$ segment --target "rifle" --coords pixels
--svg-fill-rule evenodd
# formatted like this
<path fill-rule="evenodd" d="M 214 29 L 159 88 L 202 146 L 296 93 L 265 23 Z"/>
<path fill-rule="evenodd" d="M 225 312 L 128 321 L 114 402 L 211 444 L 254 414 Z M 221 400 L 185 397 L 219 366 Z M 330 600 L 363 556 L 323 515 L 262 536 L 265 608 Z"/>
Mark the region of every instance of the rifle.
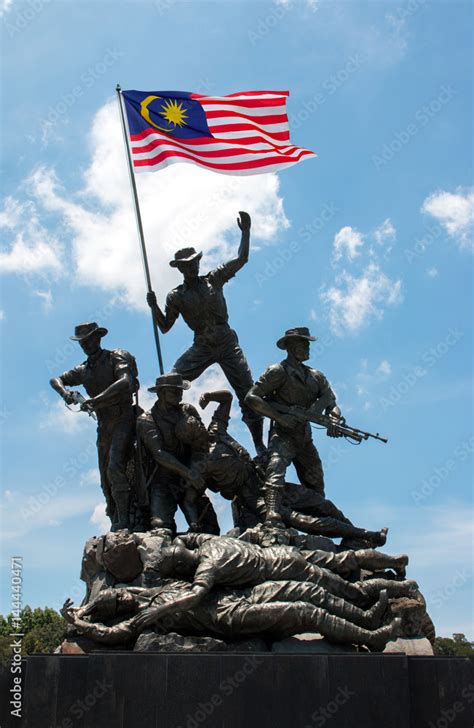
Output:
<path fill-rule="evenodd" d="M 136 490 L 138 503 L 140 507 L 145 508 L 149 506 L 149 497 L 148 486 L 156 470 L 156 465 L 151 476 L 147 482 L 146 480 L 144 470 L 143 448 L 141 440 L 136 432 L 136 462 L 138 473 L 136 473 Z M 143 410 L 139 407 L 138 388 L 135 391 L 135 413 L 136 419 Z"/>
<path fill-rule="evenodd" d="M 72 391 L 68 393 L 73 397 L 73 404 L 80 407 L 86 400 L 84 396 L 80 392 L 76 391 Z M 91 417 L 95 420 L 97 420 L 97 417 L 94 411 L 87 408 L 84 409 L 74 410 L 65 402 L 65 406 L 69 409 L 74 412 L 85 411 Z"/>
<path fill-rule="evenodd" d="M 342 416 L 338 421 L 323 413 L 329 403 L 322 397 L 314 403 L 311 407 L 307 409 L 297 406 L 288 406 L 274 402 L 269 402 L 270 406 L 278 412 L 291 415 L 301 422 L 309 422 L 321 425 L 323 427 L 327 428 L 331 426 L 335 429 L 337 435 L 353 440 L 359 444 L 364 440 L 371 438 L 387 443 L 388 439 L 381 437 L 379 433 L 373 434 L 350 426 L 346 424 L 346 420 Z"/>

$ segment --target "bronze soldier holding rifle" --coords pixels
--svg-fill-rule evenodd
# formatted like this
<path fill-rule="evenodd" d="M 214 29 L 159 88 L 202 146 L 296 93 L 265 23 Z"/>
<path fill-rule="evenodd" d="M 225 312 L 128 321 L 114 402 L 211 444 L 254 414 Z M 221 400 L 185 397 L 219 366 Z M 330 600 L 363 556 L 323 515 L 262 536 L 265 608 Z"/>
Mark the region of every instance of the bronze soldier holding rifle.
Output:
<path fill-rule="evenodd" d="M 269 440 L 265 498 L 267 509 L 266 522 L 281 526 L 280 513 L 286 470 L 292 462 L 302 484 L 324 496 L 324 476 L 321 460 L 312 439 L 310 421 L 325 426 L 329 437 L 347 437 L 359 442 L 370 437 L 386 442 L 385 438 L 347 426 L 336 401 L 336 397 L 327 379 L 321 372 L 306 366 L 303 362 L 309 359 L 310 343 L 316 340 L 305 326 L 288 329 L 276 343 L 279 348 L 287 351 L 287 356 L 281 363 L 270 366 L 246 395 L 246 403 L 257 412 L 272 419 Z"/>
<path fill-rule="evenodd" d="M 285 480 L 286 468 L 293 463 L 302 484 L 324 496 L 324 478 L 321 460 L 313 442 L 309 423 L 300 421 L 290 414 L 277 410 L 273 403 L 286 406 L 289 410 L 295 404 L 307 409 L 319 399 L 324 398 L 326 414 L 332 418 L 326 433 L 333 438 L 338 436 L 334 425 L 342 417 L 333 392 L 324 374 L 303 364 L 309 357 L 310 343 L 316 340 L 305 326 L 288 330 L 277 342 L 278 347 L 287 351 L 287 357 L 281 363 L 270 366 L 250 390 L 246 397 L 246 403 L 257 412 L 270 418 L 272 422 L 269 440 L 265 498 L 267 509 L 266 521 L 277 525 L 281 525 L 280 510 Z"/>

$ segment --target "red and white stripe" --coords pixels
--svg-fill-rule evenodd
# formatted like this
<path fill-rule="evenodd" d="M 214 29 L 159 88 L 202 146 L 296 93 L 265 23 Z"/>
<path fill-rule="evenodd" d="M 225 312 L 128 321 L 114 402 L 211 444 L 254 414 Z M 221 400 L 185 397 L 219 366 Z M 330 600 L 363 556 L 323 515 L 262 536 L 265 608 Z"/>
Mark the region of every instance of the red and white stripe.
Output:
<path fill-rule="evenodd" d="M 234 175 L 249 175 L 276 171 L 293 165 L 305 158 L 315 156 L 313 152 L 291 145 L 286 107 L 287 92 L 262 91 L 238 93 L 227 96 L 208 96 L 197 94 L 190 96 L 200 102 L 204 110 L 209 129 L 213 137 L 199 137 L 191 139 L 173 139 L 167 134 L 151 128 L 130 137 L 134 171 L 156 171 L 173 163 L 180 162 L 195 164 L 220 173 Z"/>

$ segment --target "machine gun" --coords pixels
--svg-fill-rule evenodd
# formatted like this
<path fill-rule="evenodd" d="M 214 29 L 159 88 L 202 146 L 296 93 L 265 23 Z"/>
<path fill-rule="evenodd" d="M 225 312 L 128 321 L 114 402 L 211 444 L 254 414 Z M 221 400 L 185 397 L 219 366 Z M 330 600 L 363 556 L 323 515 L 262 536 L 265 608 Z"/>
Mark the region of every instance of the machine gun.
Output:
<path fill-rule="evenodd" d="M 65 406 L 69 409 L 74 412 L 85 411 L 91 417 L 95 420 L 97 420 L 97 417 L 94 411 L 88 408 L 82 408 L 82 404 L 86 401 L 85 397 L 78 391 L 72 391 L 68 393 L 73 397 L 73 404 L 78 406 L 81 408 L 78 410 L 74 410 L 65 402 Z"/>
<path fill-rule="evenodd" d="M 373 434 L 347 425 L 344 417 L 336 419 L 327 415 L 323 414 L 328 404 L 323 397 L 314 403 L 310 408 L 306 409 L 299 406 L 288 406 L 275 402 L 268 402 L 273 409 L 282 414 L 287 414 L 292 416 L 301 422 L 310 422 L 320 425 L 326 429 L 330 427 L 334 428 L 337 436 L 348 438 L 360 444 L 364 440 L 371 438 L 387 443 L 387 439 L 380 436 L 379 433 Z"/>

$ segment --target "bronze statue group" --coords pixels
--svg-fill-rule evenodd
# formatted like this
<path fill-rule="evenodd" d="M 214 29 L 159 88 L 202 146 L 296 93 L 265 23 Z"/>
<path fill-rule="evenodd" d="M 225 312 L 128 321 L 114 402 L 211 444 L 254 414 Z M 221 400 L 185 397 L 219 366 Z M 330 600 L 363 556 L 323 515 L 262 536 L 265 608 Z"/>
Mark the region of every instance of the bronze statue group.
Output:
<path fill-rule="evenodd" d="M 415 633 L 426 618 L 424 601 L 415 582 L 404 578 L 408 557 L 387 555 L 373 550 L 386 542 L 387 530 L 371 531 L 357 527 L 326 497 L 321 460 L 312 438 L 310 422 L 322 422 L 329 437 L 348 436 L 360 441 L 371 435 L 346 426 L 329 382 L 322 373 L 306 365 L 314 338 L 305 326 L 288 329 L 276 344 L 286 355 L 282 362 L 272 365 L 255 382 L 235 331 L 230 327 L 223 287 L 249 259 L 250 224 L 249 214 L 240 211 L 241 243 L 236 257 L 204 275 L 199 275 L 201 255 L 193 248 L 180 249 L 169 264 L 183 274 L 183 283 L 168 294 L 163 313 L 153 292 L 146 297 L 161 332 L 166 334 L 180 315 L 195 334 L 192 346 L 176 361 L 171 371 L 158 377 L 149 391 L 156 394 L 156 402 L 148 413 L 138 408 L 138 371 L 135 359 L 126 349 L 104 350 L 101 343 L 108 330 L 94 322 L 77 325 L 72 339 L 78 341 L 88 359 L 50 382 L 68 405 L 78 401 L 76 392 L 67 388 L 83 385 L 88 396 L 79 407 L 98 418 L 97 446 L 101 484 L 111 525 L 108 544 L 142 544 L 145 533 L 148 544 L 141 574 L 135 575 L 128 586 L 120 579 L 95 577 L 107 570 L 103 561 L 94 565 L 87 598 L 78 610 L 68 600 L 62 610 L 73 631 L 103 644 L 133 644 L 143 631 L 215 636 L 230 642 L 247 635 L 278 639 L 302 632 L 316 632 L 333 641 L 379 650 L 399 634 L 416 613 L 419 617 Z M 236 395 L 256 450 L 255 459 L 228 432 L 233 394 L 227 390 L 208 392 L 200 396 L 199 407 L 215 407 L 207 429 L 195 407 L 182 401 L 184 392 L 208 367 L 218 363 Z M 217 516 L 206 490 L 231 501 L 234 529 L 222 537 Z M 189 526 L 188 533 L 177 535 L 175 517 L 179 507 Z M 286 483 L 286 470 L 293 463 L 300 483 Z M 263 418 L 271 420 L 267 446 L 263 440 Z M 149 552 L 150 538 L 154 544 L 151 566 Z M 341 537 L 339 546 L 329 539 Z"/>

